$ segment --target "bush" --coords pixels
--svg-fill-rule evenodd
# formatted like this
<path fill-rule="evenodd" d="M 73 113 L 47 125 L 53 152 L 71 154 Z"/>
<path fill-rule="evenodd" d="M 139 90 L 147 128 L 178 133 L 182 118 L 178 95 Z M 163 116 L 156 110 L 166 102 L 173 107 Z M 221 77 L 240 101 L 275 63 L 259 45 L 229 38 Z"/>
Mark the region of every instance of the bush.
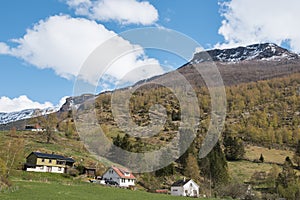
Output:
<path fill-rule="evenodd" d="M 82 165 L 78 165 L 76 168 L 81 176 L 81 174 L 84 174 L 85 167 Z"/>
<path fill-rule="evenodd" d="M 79 171 L 77 169 L 71 168 L 67 170 L 67 174 L 69 174 L 71 176 L 75 177 L 79 175 Z"/>

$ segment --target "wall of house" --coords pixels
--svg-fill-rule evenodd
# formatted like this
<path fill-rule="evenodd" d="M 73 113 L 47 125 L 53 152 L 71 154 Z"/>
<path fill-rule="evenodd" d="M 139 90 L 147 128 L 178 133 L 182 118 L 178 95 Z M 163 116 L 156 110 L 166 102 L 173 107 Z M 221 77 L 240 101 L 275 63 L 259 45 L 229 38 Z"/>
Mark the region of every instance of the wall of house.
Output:
<path fill-rule="evenodd" d="M 135 180 L 131 179 L 124 179 L 120 178 L 120 177 L 113 169 L 109 169 L 103 176 L 103 179 L 112 180 L 118 183 L 119 185 L 119 186 L 123 187 L 134 186 L 135 184 Z"/>
<path fill-rule="evenodd" d="M 183 187 L 171 187 L 171 195 L 176 196 L 184 196 L 183 189 Z"/>
<path fill-rule="evenodd" d="M 190 180 L 190 181 L 186 183 L 183 187 L 183 188 L 185 195 L 183 196 L 197 196 L 198 198 L 199 194 L 199 186 L 192 180 Z"/>
<path fill-rule="evenodd" d="M 63 173 L 65 172 L 65 168 L 61 167 L 49 166 L 37 166 L 34 168 L 27 168 L 26 171 L 37 172 L 44 172 L 59 173 Z"/>
<path fill-rule="evenodd" d="M 135 184 L 135 180 L 133 179 L 122 179 L 121 177 L 120 182 L 120 184 L 118 184 L 122 187 L 134 186 Z"/>
<path fill-rule="evenodd" d="M 110 170 L 107 170 L 105 174 L 103 175 L 103 179 L 112 180 L 116 182 L 120 185 L 120 178 L 118 174 L 112 169 L 108 169 Z"/>
<path fill-rule="evenodd" d="M 53 166 L 54 168 L 54 166 L 57 167 L 65 167 L 65 164 L 57 164 L 57 160 L 53 159 L 41 158 L 37 158 L 36 164 L 39 165 Z"/>

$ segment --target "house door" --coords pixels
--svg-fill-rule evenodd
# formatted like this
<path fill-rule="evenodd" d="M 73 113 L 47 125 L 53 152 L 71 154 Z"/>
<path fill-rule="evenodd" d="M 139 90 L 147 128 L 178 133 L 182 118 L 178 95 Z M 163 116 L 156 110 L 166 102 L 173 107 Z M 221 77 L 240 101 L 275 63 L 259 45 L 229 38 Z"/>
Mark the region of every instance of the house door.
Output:
<path fill-rule="evenodd" d="M 196 197 L 198 196 L 197 190 L 193 190 L 193 195 L 191 196 Z"/>
<path fill-rule="evenodd" d="M 47 167 L 47 172 L 52 172 L 52 167 L 47 166 L 49 167 Z"/>

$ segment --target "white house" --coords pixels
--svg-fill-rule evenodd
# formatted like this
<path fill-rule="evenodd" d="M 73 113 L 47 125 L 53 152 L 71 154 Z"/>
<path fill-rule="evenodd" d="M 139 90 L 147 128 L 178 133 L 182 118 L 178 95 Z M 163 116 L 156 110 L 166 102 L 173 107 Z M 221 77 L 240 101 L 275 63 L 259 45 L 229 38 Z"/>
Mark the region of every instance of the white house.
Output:
<path fill-rule="evenodd" d="M 119 186 L 124 187 L 134 186 L 135 185 L 135 181 L 136 179 L 134 175 L 128 170 L 123 168 L 115 167 L 117 166 L 112 166 L 102 175 L 104 176 L 102 176 L 104 180 L 113 181 L 117 183 L 118 183 Z"/>
<path fill-rule="evenodd" d="M 179 180 L 174 183 L 173 184 L 171 187 L 171 195 L 176 196 L 184 196 L 195 197 L 199 197 L 199 187 L 193 180 L 189 179 L 182 179 L 184 180 Z"/>

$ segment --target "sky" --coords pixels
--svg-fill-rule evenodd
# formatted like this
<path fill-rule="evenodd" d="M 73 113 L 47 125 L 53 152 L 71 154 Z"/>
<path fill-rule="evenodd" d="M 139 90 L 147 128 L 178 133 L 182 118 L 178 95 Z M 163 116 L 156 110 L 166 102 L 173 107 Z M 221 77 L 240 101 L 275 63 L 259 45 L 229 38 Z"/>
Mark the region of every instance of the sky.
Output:
<path fill-rule="evenodd" d="M 31 108 L 43 108 L 55 106 L 62 104 L 67 96 L 72 96 L 75 81 L 84 62 L 97 47 L 112 37 L 116 45 L 112 48 L 126 48 L 134 52 L 121 58 L 112 66 L 111 70 L 107 72 L 110 80 L 117 80 L 128 72 L 142 66 L 147 66 L 138 78 L 142 79 L 167 72 L 163 65 L 164 60 L 159 53 L 152 53 L 129 41 L 118 35 L 122 32 L 138 28 L 155 27 L 175 30 L 193 39 L 206 49 L 219 48 L 228 48 L 262 42 L 272 42 L 296 52 L 300 52 L 300 2 L 295 0 L 174 0 L 44 0 L 1 0 L 0 5 L 0 86 L 0 112 L 11 112 Z M 169 66 L 168 70 L 175 69 L 185 63 L 174 59 Z M 86 77 L 86 81 L 92 84 L 96 84 L 91 75 Z M 134 82 L 139 80 L 130 78 L 126 81 Z"/>

